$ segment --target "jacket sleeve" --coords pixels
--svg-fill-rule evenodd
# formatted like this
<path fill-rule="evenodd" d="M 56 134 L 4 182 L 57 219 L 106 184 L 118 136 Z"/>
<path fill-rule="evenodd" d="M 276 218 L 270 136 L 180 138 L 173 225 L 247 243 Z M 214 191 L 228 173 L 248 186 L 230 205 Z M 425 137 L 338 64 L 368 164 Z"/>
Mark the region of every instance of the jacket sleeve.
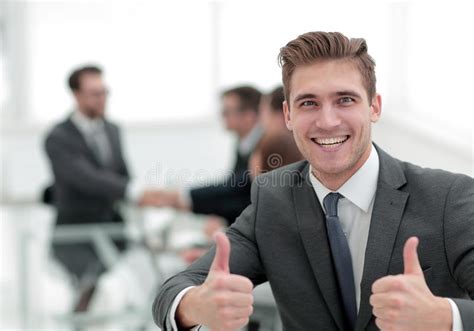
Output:
<path fill-rule="evenodd" d="M 45 144 L 46 152 L 51 162 L 56 181 L 60 181 L 89 196 L 105 199 L 116 200 L 123 198 L 128 181 L 128 176 L 124 176 L 105 169 L 99 168 L 83 155 L 73 144 L 68 142 L 66 138 L 61 136 L 59 132 L 54 132 L 47 137 Z"/>
<path fill-rule="evenodd" d="M 195 188 L 190 191 L 190 195 L 192 203 L 192 212 L 199 214 L 213 214 L 225 218 L 230 226 L 242 212 L 250 203 L 250 182 L 247 182 L 242 185 L 233 185 L 229 182 L 224 182 L 217 185 Z"/>
<path fill-rule="evenodd" d="M 231 227 L 226 232 L 231 244 L 230 267 L 230 273 L 242 275 L 250 279 L 255 286 L 260 284 L 266 281 L 264 270 L 260 258 L 258 248 L 255 237 L 255 225 L 258 206 L 258 187 L 255 182 L 252 186 L 251 198 L 252 202 L 242 213 Z M 184 289 L 189 286 L 198 285 L 202 284 L 206 278 L 215 253 L 215 245 L 213 245 L 207 254 L 191 265 L 184 271 L 168 279 L 162 286 L 153 304 L 153 317 L 157 325 L 164 330 L 169 330 L 168 314 L 175 297 Z"/>
<path fill-rule="evenodd" d="M 460 312 L 464 330 L 474 330 L 474 223 L 474 179 L 467 176 L 460 176 L 455 179 L 447 196 L 446 202 L 444 222 L 445 240 L 446 251 L 451 273 L 459 286 L 467 292 L 466 298 L 452 298 L 458 307 Z"/>

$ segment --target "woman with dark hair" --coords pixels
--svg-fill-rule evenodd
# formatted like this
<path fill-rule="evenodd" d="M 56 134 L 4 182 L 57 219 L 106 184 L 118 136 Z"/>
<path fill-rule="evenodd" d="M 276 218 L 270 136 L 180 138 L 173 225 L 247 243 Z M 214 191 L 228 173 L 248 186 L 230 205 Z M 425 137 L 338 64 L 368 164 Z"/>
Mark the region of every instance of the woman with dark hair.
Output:
<path fill-rule="evenodd" d="M 278 133 L 266 133 L 258 144 L 251 156 L 249 162 L 249 168 L 252 178 L 254 178 L 258 175 L 301 160 L 303 159 L 290 132 L 282 132 Z"/>

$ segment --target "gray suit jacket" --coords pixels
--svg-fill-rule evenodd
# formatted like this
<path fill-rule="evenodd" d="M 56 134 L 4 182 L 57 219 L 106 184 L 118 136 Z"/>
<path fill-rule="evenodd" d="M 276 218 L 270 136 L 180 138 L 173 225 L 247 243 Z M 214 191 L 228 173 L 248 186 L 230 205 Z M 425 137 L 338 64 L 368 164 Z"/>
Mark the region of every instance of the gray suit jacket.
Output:
<path fill-rule="evenodd" d="M 409 237 L 418 236 L 420 240 L 418 253 L 428 286 L 434 295 L 453 298 L 459 308 L 465 331 L 474 330 L 474 225 L 474 180 L 467 176 L 454 174 L 439 170 L 426 169 L 394 159 L 377 147 L 380 161 L 380 170 L 367 245 L 361 290 L 361 301 L 356 330 L 377 330 L 369 301 L 372 284 L 381 277 L 403 273 L 403 246 Z M 309 163 L 303 161 L 257 177 L 252 188 L 252 203 L 241 215 L 227 232 L 231 245 L 230 272 L 248 277 L 256 285 L 269 281 L 276 300 L 285 330 L 348 330 L 342 311 L 342 304 L 328 242 L 324 214 L 309 180 Z M 156 323 L 168 331 L 167 315 L 173 299 L 185 287 L 202 283 L 205 279 L 215 251 L 213 246 L 210 252 L 183 272 L 169 279 L 162 287 L 153 305 L 153 313 Z"/>
<path fill-rule="evenodd" d="M 57 209 L 57 223 L 84 223 L 109 222 L 117 220 L 117 213 L 114 208 L 114 204 L 124 196 L 129 177 L 128 170 L 122 155 L 119 128 L 110 122 L 105 121 L 105 127 L 112 151 L 112 164 L 107 167 L 101 165 L 94 153 L 88 146 L 84 137 L 71 120 L 71 118 L 55 126 L 46 138 L 45 145 L 55 179 L 53 190 L 53 201 Z"/>

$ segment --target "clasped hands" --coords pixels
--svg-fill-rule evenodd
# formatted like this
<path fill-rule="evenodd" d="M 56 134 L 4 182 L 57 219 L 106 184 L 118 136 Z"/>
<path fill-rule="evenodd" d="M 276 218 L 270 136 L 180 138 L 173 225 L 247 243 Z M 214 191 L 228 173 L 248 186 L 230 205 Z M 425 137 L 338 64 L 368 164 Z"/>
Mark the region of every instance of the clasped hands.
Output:
<path fill-rule="evenodd" d="M 141 196 L 138 201 L 138 205 L 144 207 L 144 206 L 163 207 L 169 207 L 174 208 L 180 210 L 187 210 L 188 208 L 187 204 L 182 198 L 178 191 L 166 190 L 161 190 L 151 189 L 143 192 Z"/>

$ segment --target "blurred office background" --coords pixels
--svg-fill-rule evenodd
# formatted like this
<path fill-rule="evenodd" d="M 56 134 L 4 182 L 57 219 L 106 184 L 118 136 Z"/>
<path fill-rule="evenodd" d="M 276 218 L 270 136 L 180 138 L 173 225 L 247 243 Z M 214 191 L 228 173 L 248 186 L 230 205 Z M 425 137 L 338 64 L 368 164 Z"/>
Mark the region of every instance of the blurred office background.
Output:
<path fill-rule="evenodd" d="M 474 75 L 472 4 L 468 1 L 276 1 L 0 1 L 0 38 L 1 177 L 0 206 L 1 213 L 0 329 L 68 329 L 75 323 L 89 323 L 76 319 L 65 309 L 72 295 L 64 274 L 52 267 L 48 250 L 53 236 L 54 211 L 40 202 L 43 189 L 53 180 L 43 147 L 45 135 L 52 125 L 66 117 L 73 107 L 73 100 L 65 80 L 73 68 L 85 63 L 98 63 L 104 70 L 104 77 L 111 92 L 106 115 L 121 126 L 126 157 L 133 176 L 156 187 L 178 188 L 197 184 L 207 178 L 223 176 L 232 165 L 235 137 L 223 129 L 219 99 L 221 90 L 240 84 L 251 84 L 267 92 L 279 84 L 281 73 L 277 63 L 278 49 L 302 33 L 315 30 L 338 31 L 353 37 L 364 37 L 377 64 L 378 91 L 382 94 L 383 112 L 381 121 L 374 126 L 374 141 L 395 157 L 425 166 L 474 175 L 472 79 Z M 132 208 L 126 215 L 144 220 L 144 228 L 132 221 L 127 236 L 139 241 L 146 235 L 146 222 L 150 219 L 166 222 L 177 217 L 183 226 L 167 237 L 169 247 L 179 247 L 189 234 L 179 235 L 179 230 L 200 227 L 186 216 L 170 211 Z M 112 329 L 152 328 L 150 305 L 143 304 L 144 310 L 136 309 L 128 316 L 121 313 Z M 114 313 L 128 310 L 126 305 L 96 318 L 104 328 Z M 105 305 L 120 299 L 119 292 L 116 298 L 106 298 Z M 158 269 L 153 268 L 142 271 L 153 273 Z M 145 277 L 150 283 L 157 280 Z"/>

